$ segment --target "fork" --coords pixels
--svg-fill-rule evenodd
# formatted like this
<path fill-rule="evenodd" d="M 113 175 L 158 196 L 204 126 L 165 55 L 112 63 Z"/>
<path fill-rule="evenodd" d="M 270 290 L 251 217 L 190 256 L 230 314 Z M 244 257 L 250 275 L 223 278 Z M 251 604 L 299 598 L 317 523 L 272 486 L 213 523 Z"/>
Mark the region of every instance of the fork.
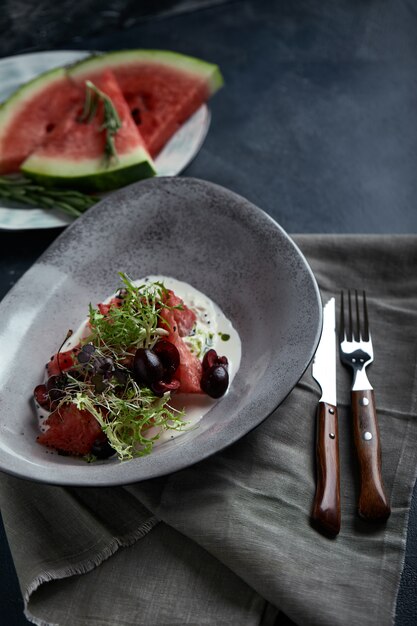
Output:
<path fill-rule="evenodd" d="M 362 518 L 372 521 L 384 521 L 390 516 L 390 509 L 384 489 L 381 470 L 381 449 L 379 429 L 376 412 L 374 392 L 366 373 L 366 367 L 373 362 L 374 354 L 369 326 L 367 304 L 365 291 L 362 292 L 362 306 L 356 289 L 353 297 L 349 289 L 347 297 L 347 309 L 345 313 L 345 297 L 342 291 L 339 337 L 340 358 L 343 364 L 351 367 L 353 371 L 353 379 L 351 396 L 354 436 L 354 440 L 360 471 L 360 491 L 358 507 L 358 513 Z"/>

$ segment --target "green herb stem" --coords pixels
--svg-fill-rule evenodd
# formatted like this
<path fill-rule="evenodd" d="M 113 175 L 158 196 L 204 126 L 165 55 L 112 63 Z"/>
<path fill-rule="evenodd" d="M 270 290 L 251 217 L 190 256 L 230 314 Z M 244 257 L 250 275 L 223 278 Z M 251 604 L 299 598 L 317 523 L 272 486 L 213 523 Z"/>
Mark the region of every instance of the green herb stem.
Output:
<path fill-rule="evenodd" d="M 114 138 L 117 133 L 122 127 L 122 123 L 115 107 L 110 97 L 95 86 L 91 81 L 86 80 L 86 95 L 83 110 L 79 119 L 80 122 L 91 123 L 97 113 L 99 103 L 102 102 L 103 106 L 103 121 L 99 129 L 100 132 L 105 131 L 105 135 L 104 160 L 107 167 L 119 159 L 115 147 Z"/>
<path fill-rule="evenodd" d="M 21 203 L 37 207 L 49 209 L 60 209 L 69 215 L 76 218 L 97 202 L 98 198 L 73 190 L 64 190 L 53 188 L 48 188 L 34 183 L 22 177 L 14 178 L 0 177 L 0 197 L 6 198 Z"/>

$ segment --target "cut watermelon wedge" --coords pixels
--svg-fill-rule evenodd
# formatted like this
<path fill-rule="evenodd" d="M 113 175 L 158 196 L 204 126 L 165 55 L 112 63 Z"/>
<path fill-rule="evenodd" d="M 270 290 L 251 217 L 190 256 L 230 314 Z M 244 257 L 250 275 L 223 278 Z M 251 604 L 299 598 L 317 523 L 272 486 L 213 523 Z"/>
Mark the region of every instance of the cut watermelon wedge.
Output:
<path fill-rule="evenodd" d="M 23 164 L 23 172 L 44 184 L 55 185 L 68 185 L 88 190 L 106 191 L 154 174 L 152 160 L 181 125 L 212 95 L 223 85 L 223 78 L 217 66 L 195 58 L 173 52 L 156 50 L 129 50 L 92 56 L 67 68 L 61 68 L 48 71 L 18 89 L 0 108 L 0 174 L 16 173 Z M 98 157 L 100 142 L 92 139 L 91 129 L 81 128 L 75 119 L 84 101 L 86 79 L 108 88 L 123 116 L 124 127 L 116 141 L 119 158 L 118 164 L 103 173 Z M 115 77 L 110 85 L 108 71 L 112 71 Z"/>
<path fill-rule="evenodd" d="M 223 79 L 218 66 L 192 57 L 169 51 L 153 50 L 129 50 L 109 53 L 90 57 L 75 64 L 69 69 L 68 74 L 76 83 L 81 84 L 87 79 L 95 81 L 105 69 L 111 69 L 116 77 L 130 110 L 133 119 L 138 127 L 151 155 L 155 157 L 178 128 L 211 96 L 223 85 Z"/>
<path fill-rule="evenodd" d="M 17 171 L 25 158 L 44 141 L 47 136 L 77 103 L 81 103 L 83 96 L 79 86 L 68 80 L 64 69 L 58 68 L 44 73 L 21 87 L 6 101 L 0 107 L 0 173 L 5 174 Z"/>
<path fill-rule="evenodd" d="M 22 173 L 45 185 L 65 186 L 90 191 L 107 191 L 156 174 L 153 163 L 142 138 L 130 114 L 129 109 L 113 73 L 108 69 L 94 79 L 94 85 L 110 98 L 123 125 L 115 136 L 114 140 L 117 157 L 107 164 L 103 157 L 105 149 L 105 133 L 102 129 L 103 117 L 103 104 L 99 105 L 97 113 L 89 124 L 78 121 L 83 110 L 78 102 L 62 121 L 52 131 L 40 147 L 34 150 L 21 166 Z"/>
<path fill-rule="evenodd" d="M 64 405 L 52 412 L 46 420 L 44 425 L 49 427 L 47 430 L 39 435 L 37 439 L 39 443 L 56 449 L 64 453 L 76 455 L 84 455 L 89 453 L 95 441 L 104 436 L 100 425 L 93 415 L 85 410 L 80 410 L 73 404 Z"/>
<path fill-rule="evenodd" d="M 179 391 L 185 393 L 202 393 L 200 382 L 202 375 L 202 364 L 195 354 L 192 353 L 182 337 L 190 333 L 196 318 L 194 312 L 185 305 L 182 299 L 177 296 L 169 289 L 166 304 L 170 307 L 175 307 L 182 306 L 182 310 L 173 308 L 164 308 L 161 312 L 161 327 L 168 331 L 169 335 L 165 338 L 176 347 L 179 353 L 180 363 L 175 376 L 180 381 Z"/>

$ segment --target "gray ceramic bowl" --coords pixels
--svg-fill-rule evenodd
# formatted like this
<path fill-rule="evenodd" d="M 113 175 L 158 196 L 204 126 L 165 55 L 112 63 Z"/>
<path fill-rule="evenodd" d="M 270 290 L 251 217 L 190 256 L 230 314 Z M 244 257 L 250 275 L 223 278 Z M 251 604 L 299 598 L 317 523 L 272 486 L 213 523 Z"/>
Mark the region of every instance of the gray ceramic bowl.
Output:
<path fill-rule="evenodd" d="M 115 193 L 91 209 L 64 232 L 9 293 L 0 306 L 0 469 L 24 478 L 64 485 L 113 485 L 129 483 L 171 473 L 203 459 L 236 441 L 260 423 L 281 403 L 303 374 L 315 351 L 321 330 L 321 302 L 317 284 L 305 259 L 286 233 L 264 212 L 241 197 L 221 187 L 200 180 L 183 178 L 161 178 L 138 183 Z M 199 427 L 157 447 L 151 455 L 125 462 L 110 460 L 90 464 L 78 459 L 56 455 L 36 443 L 37 425 L 32 398 L 32 390 L 42 379 L 45 363 L 58 347 L 69 328 L 75 328 L 85 318 L 89 302 L 96 304 L 112 293 L 118 285 L 117 271 L 123 271 L 133 278 L 153 274 L 163 274 L 188 282 L 212 298 L 232 321 L 242 340 L 242 359 L 240 368 L 229 392 L 201 421 Z"/>

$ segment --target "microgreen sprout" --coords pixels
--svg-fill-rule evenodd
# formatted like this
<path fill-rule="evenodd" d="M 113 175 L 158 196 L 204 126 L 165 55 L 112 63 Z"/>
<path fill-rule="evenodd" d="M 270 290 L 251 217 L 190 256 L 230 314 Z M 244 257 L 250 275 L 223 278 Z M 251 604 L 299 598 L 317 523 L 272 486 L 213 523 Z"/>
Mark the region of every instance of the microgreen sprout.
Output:
<path fill-rule="evenodd" d="M 91 343 L 96 346 L 100 346 L 102 351 L 108 356 L 112 356 L 116 352 L 118 359 L 131 356 L 137 348 L 142 347 L 151 349 L 159 338 L 168 334 L 166 330 L 158 326 L 159 322 L 163 319 L 161 312 L 167 291 L 163 284 L 158 282 L 144 284 L 137 286 L 123 273 L 119 273 L 124 286 L 122 296 L 118 300 L 118 306 L 111 306 L 106 314 L 101 312 L 90 305 L 89 310 L 89 321 L 92 333 L 85 339 L 86 343 Z"/>

